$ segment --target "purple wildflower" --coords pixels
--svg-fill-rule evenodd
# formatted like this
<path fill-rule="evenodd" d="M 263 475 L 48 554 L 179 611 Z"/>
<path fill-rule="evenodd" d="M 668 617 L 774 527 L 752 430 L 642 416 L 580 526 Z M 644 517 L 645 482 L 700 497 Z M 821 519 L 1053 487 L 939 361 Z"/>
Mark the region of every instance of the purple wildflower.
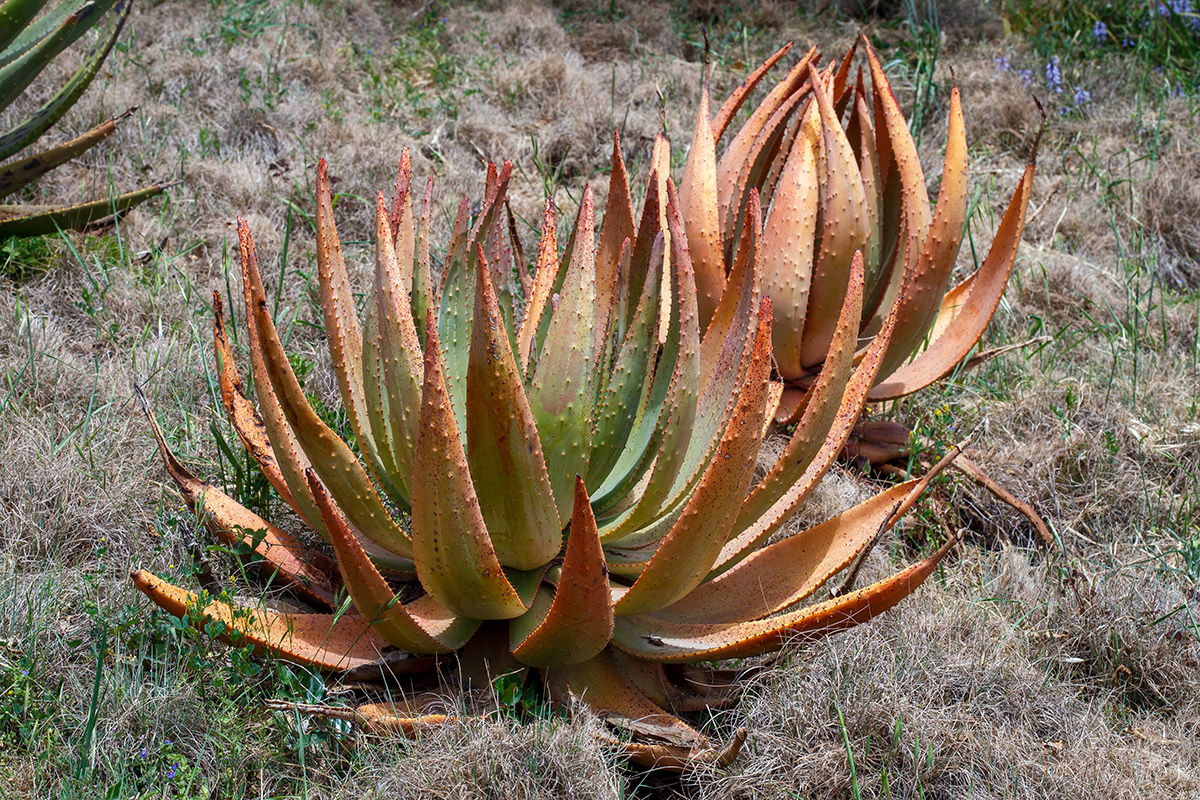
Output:
<path fill-rule="evenodd" d="M 1104 42 L 1108 37 L 1108 30 L 1105 23 L 1102 21 L 1097 20 L 1094 25 L 1092 33 L 1094 38 L 1098 42 Z"/>
<path fill-rule="evenodd" d="M 1031 69 L 1022 69 L 1016 71 L 1016 75 L 1021 79 L 1026 86 L 1032 86 L 1033 82 L 1033 73 Z"/>
<path fill-rule="evenodd" d="M 145 760 L 148 756 L 148 752 L 147 748 L 143 747 L 138 754 L 138 759 Z"/>
<path fill-rule="evenodd" d="M 1052 56 L 1050 60 L 1045 67 L 1045 79 L 1048 87 L 1057 93 L 1061 93 L 1062 89 L 1062 78 L 1060 64 L 1060 60 L 1058 56 Z"/>
<path fill-rule="evenodd" d="M 1002 72 L 1006 72 L 1010 71 L 1011 67 L 1010 59 L 1004 55 L 1000 55 L 995 58 L 995 70 Z"/>
<path fill-rule="evenodd" d="M 1121 46 L 1125 48 L 1133 48 L 1137 42 L 1131 37 L 1127 36 L 1122 39 Z"/>
<path fill-rule="evenodd" d="M 172 779 L 176 776 L 178 768 L 178 764 L 172 763 L 166 777 L 168 780 Z"/>
<path fill-rule="evenodd" d="M 1091 96 L 1089 91 L 1080 86 L 1074 86 L 1074 100 L 1076 104 L 1081 105 L 1091 102 Z"/>

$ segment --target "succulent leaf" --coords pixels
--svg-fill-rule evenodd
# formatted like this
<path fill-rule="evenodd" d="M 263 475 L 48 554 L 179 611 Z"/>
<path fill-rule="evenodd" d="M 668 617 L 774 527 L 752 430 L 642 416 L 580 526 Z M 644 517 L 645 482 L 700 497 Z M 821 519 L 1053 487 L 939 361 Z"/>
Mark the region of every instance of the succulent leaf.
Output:
<path fill-rule="evenodd" d="M 925 387 L 949 373 L 970 351 L 979 340 L 999 303 L 1011 272 L 1024 223 L 1036 165 L 1031 161 L 1026 168 L 1021 181 L 1002 219 L 991 248 L 979 269 L 946 296 L 948 300 L 963 297 L 961 305 L 949 303 L 956 311 L 953 320 L 947 323 L 944 331 L 927 350 L 918 355 L 913 361 L 893 373 L 872 392 L 871 400 L 884 400 L 906 395 Z"/>
<path fill-rule="evenodd" d="M 346 670 L 374 664 L 382 655 L 387 643 L 374 632 L 363 618 L 357 615 L 285 613 L 250 607 L 234 606 L 222 601 L 210 601 L 203 605 L 201 596 L 181 589 L 145 571 L 138 570 L 130 574 L 134 584 L 157 605 L 176 617 L 189 619 L 193 627 L 202 632 L 210 630 L 210 623 L 223 623 L 225 631 L 216 638 L 234 645 L 250 644 L 260 651 L 273 654 L 293 663 L 325 670 Z"/>
<path fill-rule="evenodd" d="M 441 363 L 441 349 L 436 328 L 430 324 L 424 362 L 424 389 L 414 469 L 412 520 L 412 547 L 421 584 L 430 595 L 458 615 L 479 619 L 513 619 L 528 610 L 531 603 L 523 600 L 506 576 L 489 537 L 471 477 L 460 431 L 455 419 Z"/>
<path fill-rule="evenodd" d="M 859 257 L 868 237 L 866 202 L 860 173 L 848 140 L 834 111 L 827 91 L 815 69 L 810 64 L 809 73 L 821 123 L 821 148 L 818 152 L 821 169 L 820 215 L 823 221 L 819 250 L 813 265 L 810 294 L 804 324 L 800 358 L 801 366 L 810 367 L 823 362 L 831 344 L 846 294 L 848 269 L 852 258 Z"/>
<path fill-rule="evenodd" d="M 568 522 L 574 491 L 574 476 L 587 474 L 590 455 L 595 376 L 594 371 L 593 328 L 596 324 L 596 285 L 592 195 L 589 187 L 584 193 L 575 230 L 571 256 L 555 311 L 551 319 L 529 390 L 529 402 L 537 426 L 561 526 Z"/>
<path fill-rule="evenodd" d="M 395 523 L 353 451 L 321 418 L 312 408 L 296 376 L 277 333 L 268 305 L 253 249 L 253 240 L 242 221 L 238 229 L 243 236 L 243 278 L 248 316 L 252 318 L 250 345 L 256 360 L 256 383 L 264 379 L 269 382 L 283 417 L 308 461 L 305 467 L 312 467 L 332 494 L 355 529 L 383 548 L 402 557 L 412 558 L 412 546 L 408 534 Z M 306 487 L 302 489 L 288 480 L 293 496 L 312 495 Z M 257 374 L 260 362 L 262 375 Z M 321 518 L 317 510 L 313 517 Z"/>
<path fill-rule="evenodd" d="M 665 607 L 689 593 L 701 583 L 720 552 L 737 517 L 739 506 L 749 488 L 764 427 L 763 421 L 772 412 L 767 406 L 767 383 L 770 371 L 770 300 L 764 300 L 759 316 L 752 361 L 733 415 L 708 466 L 682 512 L 671 526 L 637 580 L 615 605 L 616 613 L 622 615 L 640 613 Z"/>
<path fill-rule="evenodd" d="M 480 253 L 476 284 L 473 336 L 467 376 L 467 417 L 466 442 L 472 480 L 492 543 L 500 562 L 515 569 L 530 570 L 546 564 L 561 550 L 562 528 L 537 427 L 504 327 L 484 255 Z"/>
<path fill-rule="evenodd" d="M 453 614 L 430 597 L 421 598 L 408 607 L 399 599 L 371 561 L 314 471 L 310 469 L 305 472 L 308 485 L 319 508 L 336 555 L 338 568 L 356 609 L 375 631 L 392 645 L 417 653 L 446 653 L 461 647 L 479 627 L 480 620 Z"/>
<path fill-rule="evenodd" d="M 165 184 L 158 184 L 112 197 L 70 206 L 12 204 L 0 206 L 0 237 L 13 236 L 23 237 L 44 235 L 61 230 L 82 228 L 92 224 L 98 224 L 117 216 L 162 193 L 169 187 Z"/>
<path fill-rule="evenodd" d="M 574 502 L 568 540 L 560 574 L 553 592 L 543 588 L 529 613 L 512 621 L 510 629 L 510 648 L 517 659 L 532 666 L 545 667 L 578 663 L 595 657 L 608 645 L 612 634 L 614 614 L 605 558 L 583 479 L 576 475 Z"/>
<path fill-rule="evenodd" d="M 795 611 L 769 618 L 729 624 L 699 624 L 670 622 L 651 615 L 617 618 L 614 632 L 614 645 L 631 655 L 663 662 L 690 662 L 749 657 L 778 648 L 784 638 L 798 634 L 825 635 L 861 624 L 888 610 L 914 591 L 928 577 L 958 540 L 950 539 L 932 555 L 885 579 L 846 595 Z"/>

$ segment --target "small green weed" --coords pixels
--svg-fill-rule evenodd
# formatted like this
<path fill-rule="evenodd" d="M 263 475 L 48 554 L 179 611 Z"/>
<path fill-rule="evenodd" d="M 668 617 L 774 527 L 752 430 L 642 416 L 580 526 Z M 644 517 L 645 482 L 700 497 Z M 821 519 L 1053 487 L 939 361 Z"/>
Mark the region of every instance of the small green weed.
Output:
<path fill-rule="evenodd" d="M 432 8 L 416 20 L 393 41 L 380 40 L 368 43 L 354 43 L 355 56 L 359 59 L 364 83 L 374 96 L 371 106 L 376 119 L 383 121 L 401 110 L 413 113 L 418 119 L 429 120 L 445 118 L 456 119 L 460 99 L 479 90 L 462 85 L 458 62 L 449 52 L 446 46 L 447 18 L 440 16 L 438 9 Z M 414 137 L 428 132 L 412 131 Z"/>
<path fill-rule="evenodd" d="M 57 263 L 57 253 L 46 237 L 29 237 L 27 238 L 11 238 L 0 241 L 0 278 L 21 280 L 45 273 Z"/>

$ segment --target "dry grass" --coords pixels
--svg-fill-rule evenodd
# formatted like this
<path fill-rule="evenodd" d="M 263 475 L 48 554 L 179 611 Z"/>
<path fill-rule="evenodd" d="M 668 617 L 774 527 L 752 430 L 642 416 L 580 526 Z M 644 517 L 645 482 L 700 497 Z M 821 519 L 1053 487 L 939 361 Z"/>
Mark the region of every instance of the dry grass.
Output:
<path fill-rule="evenodd" d="M 702 75 L 700 21 L 712 25 L 718 93 L 735 85 L 747 65 L 787 38 L 844 46 L 859 24 L 796 14 L 790 4 L 758 2 L 737 13 L 717 4 L 605 3 L 432 5 L 379 2 L 204 3 L 173 0 L 135 10 L 127 45 L 62 126 L 62 138 L 135 103 L 142 109 L 108 145 L 39 182 L 36 192 L 63 197 L 87 188 L 180 178 L 169 197 L 134 212 L 118 233 L 53 240 L 29 275 L 0 287 L 0 636 L 0 677 L 45 699 L 24 707 L 0 700 L 0 796 L 91 796 L 96 786 L 74 782 L 96 674 L 95 636 L 108 628 L 90 758 L 96 783 L 126 780 L 126 795 L 164 796 L 165 759 L 185 760 L 194 796 L 427 797 L 999 797 L 1200 797 L 1200 632 L 1181 609 L 1197 609 L 1200 448 L 1196 294 L 1200 256 L 1197 121 L 1185 98 L 1155 106 L 1125 86 L 1099 91 L 1086 116 L 1054 117 L 1044 142 L 1029 229 L 1010 290 L 987 337 L 991 346 L 1048 333 L 1051 344 L 1002 357 L 888 412 L 942 443 L 980 425 L 974 458 L 1049 519 L 1064 547 L 1049 556 L 1013 545 L 1033 541 L 1023 520 L 961 481 L 938 488 L 970 536 L 941 574 L 900 610 L 852 633 L 788 648 L 786 662 L 760 676 L 737 707 L 714 721 L 714 732 L 748 724 L 752 737 L 736 767 L 665 783 L 625 769 L 591 737 L 597 722 L 471 720 L 409 744 L 363 741 L 350 751 L 325 739 L 299 749 L 295 724 L 260 707 L 262 690 L 302 699 L 337 699 L 337 686 L 166 632 L 125 579 L 130 564 L 179 576 L 194 529 L 163 480 L 131 396 L 134 381 L 146 386 L 179 453 L 203 475 L 228 474 L 212 429 L 235 441 L 213 408 L 207 301 L 213 288 L 240 300 L 228 253 L 234 216 L 248 218 L 274 283 L 290 207 L 293 227 L 280 308 L 284 322 L 315 320 L 310 188 L 318 155 L 330 161 L 344 239 L 368 240 L 370 198 L 389 185 L 401 145 L 413 148 L 415 174 L 437 180 L 440 241 L 459 194 L 478 195 L 485 159 L 514 160 L 513 210 L 532 220 L 548 190 L 569 216 L 589 180 L 603 198 L 613 129 L 637 175 L 660 124 L 660 93 L 677 152 L 686 144 Z M 970 232 L 983 249 L 1031 145 L 1036 118 L 1023 84 L 993 68 L 996 54 L 1021 57 L 1020 40 L 1002 40 L 977 5 L 943 18 L 949 36 L 937 77 L 944 90 L 952 64 L 963 92 L 981 211 Z M 914 556 L 936 524 L 921 516 L 871 553 L 862 581 Z M 313 364 L 307 389 L 333 401 L 336 394 L 321 336 L 297 323 L 289 348 Z M 839 472 L 827 480 L 797 526 L 857 501 L 862 479 Z M 944 121 L 932 119 L 921 144 L 934 181 Z M 29 108 L 74 68 L 68 57 L 9 116 Z M 358 243 L 347 249 L 361 280 L 370 252 Z M 51 719 L 22 740 L 15 719 Z M 899 41 L 904 28 L 882 27 L 883 41 Z"/>

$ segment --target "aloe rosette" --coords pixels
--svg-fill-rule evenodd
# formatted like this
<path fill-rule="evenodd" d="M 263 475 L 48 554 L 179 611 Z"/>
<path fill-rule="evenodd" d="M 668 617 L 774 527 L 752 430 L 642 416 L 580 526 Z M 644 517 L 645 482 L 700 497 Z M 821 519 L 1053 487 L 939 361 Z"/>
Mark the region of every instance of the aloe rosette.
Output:
<path fill-rule="evenodd" d="M 867 89 L 861 65 L 852 81 L 856 48 L 822 69 L 819 50 L 811 48 L 770 90 L 717 156 L 717 146 L 749 95 L 792 46 L 783 47 L 755 71 L 711 116 L 706 89 L 679 192 L 704 319 L 715 307 L 732 268 L 733 248 L 747 219 L 751 194 L 757 194 L 764 213 L 762 291 L 774 301 L 773 341 L 778 373 L 788 387 L 782 394 L 780 420 L 794 418 L 805 405 L 807 389 L 835 353 L 833 344 L 847 289 L 845 275 L 854 253 L 864 253 L 865 285 L 858 346 L 865 349 L 894 313 L 895 326 L 868 398 L 872 401 L 890 400 L 918 391 L 949 373 L 978 342 L 999 303 L 1012 268 L 1032 188 L 1037 144 L 997 229 L 992 246 L 978 269 L 952 288 L 950 283 L 967 219 L 967 141 L 958 87 L 951 92 L 946 146 L 936 206 L 931 204 L 916 146 L 876 54 L 863 39 L 871 90 Z"/>
<path fill-rule="evenodd" d="M 931 572 L 952 543 L 879 583 L 806 606 L 814 593 L 911 507 L 936 471 L 890 488 L 811 529 L 787 534 L 782 526 L 813 490 L 844 445 L 885 357 L 897 318 L 891 313 L 857 365 L 852 364 L 867 282 L 861 257 L 850 264 L 831 359 L 812 387 L 813 398 L 783 454 L 760 481 L 754 481 L 759 448 L 778 398 L 770 391 L 772 304 L 762 293 L 765 252 L 758 201 L 752 192 L 727 284 L 701 329 L 693 262 L 669 166 L 668 143 L 658 138 L 643 209 L 636 222 L 619 146 L 615 147 L 607 211 L 597 237 L 591 189 L 586 190 L 566 245 L 559 253 L 554 209 L 548 202 L 532 274 L 511 221 L 503 213 L 511 166 L 489 167 L 482 205 L 473 220 L 464 197 L 438 281 L 429 251 L 430 180 L 418 208 L 405 152 L 391 205 L 378 195 L 374 284 L 360 321 L 337 234 L 326 166 L 318 169 L 316 232 L 325 327 L 355 450 L 310 407 L 276 332 L 249 229 L 238 223 L 255 406 L 244 391 L 216 295 L 215 335 L 222 395 L 232 425 L 282 499 L 331 546 L 333 557 L 309 549 L 186 470 L 154 427 L 168 471 L 187 502 L 219 539 L 252 544 L 264 571 L 283 581 L 314 611 L 283 613 L 192 593 L 141 570 L 132 579 L 156 603 L 199 626 L 220 620 L 227 639 L 252 643 L 292 661 L 328 670 L 428 671 L 447 684 L 510 671 L 543 683 L 556 702 L 581 701 L 636 736 L 626 747 L 636 759 L 663 767 L 733 758 L 742 736 L 719 748 L 677 714 L 730 702 L 728 675 L 689 664 L 764 654 L 795 633 L 824 634 L 866 621 L 911 593 Z M 376 730 L 413 732 L 446 717 L 421 701 L 394 698 L 349 709 L 321 709 Z M 329 614 L 342 591 L 354 601 L 352 613 Z M 418 578 L 397 593 L 396 582 L 405 572 Z"/>
<path fill-rule="evenodd" d="M 65 2 L 50 6 L 47 0 L 4 0 L 0 5 L 0 111 L 12 104 L 56 56 L 93 29 L 98 34 L 73 76 L 35 111 L 0 136 L 0 161 L 10 158 L 37 141 L 73 106 L 95 77 L 115 43 L 132 9 L 132 0 L 91 0 L 81 3 Z M 0 204 L 0 236 L 34 236 L 70 228 L 81 228 L 123 212 L 160 193 L 167 187 L 157 184 L 139 190 L 73 205 Z M 102 123 L 66 143 L 0 164 L 0 198 L 11 196 L 51 170 L 89 150 L 114 133 L 129 112 Z"/>

